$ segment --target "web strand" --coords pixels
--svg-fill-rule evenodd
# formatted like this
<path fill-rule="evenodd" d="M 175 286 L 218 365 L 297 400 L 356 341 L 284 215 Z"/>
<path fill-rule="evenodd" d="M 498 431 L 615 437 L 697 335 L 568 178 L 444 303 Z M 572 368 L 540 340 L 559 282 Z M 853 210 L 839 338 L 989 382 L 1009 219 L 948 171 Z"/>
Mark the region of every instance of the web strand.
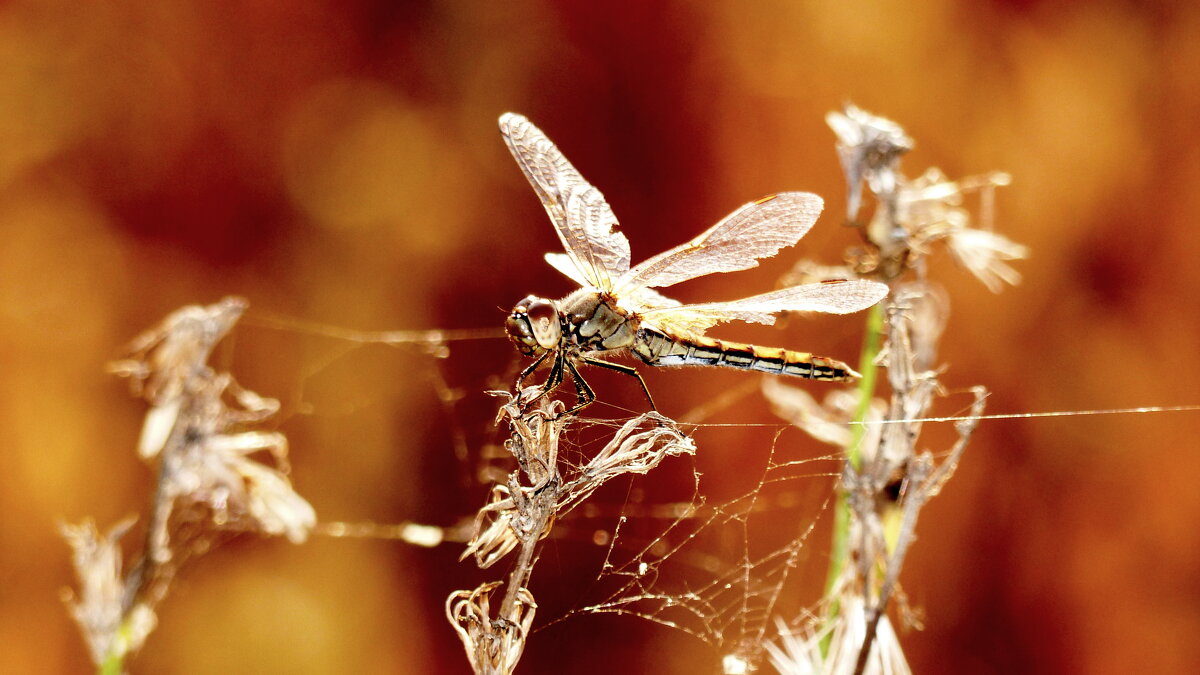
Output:
<path fill-rule="evenodd" d="M 1157 406 L 1061 411 L 1050 411 L 1019 413 L 1000 413 L 975 416 L 966 415 L 954 416 L 929 417 L 861 422 L 844 422 L 848 426 L 861 426 L 884 425 L 921 422 L 956 422 L 960 421 L 1066 417 L 1151 413 L 1188 412 L 1200 411 L 1200 403 L 1191 405 Z M 785 428 L 792 425 L 768 423 L 680 423 L 686 427 L 754 427 Z"/>
<path fill-rule="evenodd" d="M 986 420 L 1063 417 L 1127 414 L 1176 412 L 1189 412 L 1200 411 L 1200 404 L 1195 405 L 1157 406 L 1067 411 L 1056 411 L 1017 413 L 1006 413 L 988 414 L 976 416 L 953 416 L 890 420 L 883 420 L 868 422 L 849 422 L 850 426 L 860 424 L 866 426 L 918 422 L 945 422 Z"/>
<path fill-rule="evenodd" d="M 392 345 L 415 344 L 436 345 L 447 342 L 492 339 L 500 339 L 504 337 L 500 328 L 472 329 L 448 329 L 396 331 L 367 331 L 344 328 L 280 316 L 257 312 L 242 319 L 242 324 L 277 330 L 281 330 L 364 344 L 388 344 Z"/>

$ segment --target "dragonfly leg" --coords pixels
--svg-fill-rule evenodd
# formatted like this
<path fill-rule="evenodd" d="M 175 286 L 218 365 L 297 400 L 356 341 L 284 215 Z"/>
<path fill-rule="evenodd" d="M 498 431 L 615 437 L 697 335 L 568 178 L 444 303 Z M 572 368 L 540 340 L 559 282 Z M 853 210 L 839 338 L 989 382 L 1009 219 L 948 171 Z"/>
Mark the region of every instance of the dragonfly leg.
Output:
<path fill-rule="evenodd" d="M 562 414 L 573 414 L 594 402 L 596 399 L 595 393 L 581 375 L 578 369 L 570 359 L 564 359 L 567 368 L 570 372 L 577 392 L 577 402 L 575 406 Z"/>
<path fill-rule="evenodd" d="M 554 362 L 550 367 L 550 376 L 546 377 L 546 381 L 542 382 L 540 391 L 534 398 L 527 400 L 522 409 L 527 410 L 547 394 L 558 388 L 559 384 L 563 384 L 563 363 L 565 359 L 562 353 L 554 352 Z M 551 354 L 547 352 L 541 356 L 542 360 Z"/>
<path fill-rule="evenodd" d="M 525 379 L 534 372 L 551 353 L 550 351 L 546 351 L 541 356 L 537 357 L 533 363 L 522 371 L 518 377 L 516 383 L 516 387 L 519 393 Z"/>
<path fill-rule="evenodd" d="M 658 411 L 653 399 L 644 380 L 636 368 L 592 358 L 583 358 L 584 362 L 590 365 L 602 367 L 635 377 L 641 386 L 650 404 L 651 410 Z"/>

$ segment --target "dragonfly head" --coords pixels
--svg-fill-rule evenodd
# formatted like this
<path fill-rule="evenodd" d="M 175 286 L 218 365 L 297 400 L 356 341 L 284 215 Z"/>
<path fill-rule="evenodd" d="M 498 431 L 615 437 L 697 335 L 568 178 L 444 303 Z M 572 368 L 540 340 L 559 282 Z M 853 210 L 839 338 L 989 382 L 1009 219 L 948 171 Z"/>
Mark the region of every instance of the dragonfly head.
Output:
<path fill-rule="evenodd" d="M 543 351 L 554 349 L 559 345 L 562 333 L 560 314 L 557 307 L 552 301 L 534 296 L 528 296 L 516 305 L 508 317 L 505 326 L 507 334 L 519 351 L 528 356 L 533 356 Z"/>

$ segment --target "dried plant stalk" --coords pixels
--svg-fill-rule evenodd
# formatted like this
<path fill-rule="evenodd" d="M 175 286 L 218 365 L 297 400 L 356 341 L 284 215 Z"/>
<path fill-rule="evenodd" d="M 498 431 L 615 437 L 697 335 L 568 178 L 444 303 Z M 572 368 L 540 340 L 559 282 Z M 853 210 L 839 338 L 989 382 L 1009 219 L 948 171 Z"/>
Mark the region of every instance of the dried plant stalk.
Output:
<path fill-rule="evenodd" d="M 474 556 L 477 566 L 487 569 L 515 549 L 519 554 L 506 582 L 489 582 L 472 591 L 456 591 L 447 599 L 447 617 L 461 638 L 469 661 L 476 673 L 512 673 L 524 649 L 537 604 L 527 586 L 536 563 L 538 544 L 550 531 L 555 520 L 569 513 L 604 483 L 620 476 L 648 473 L 668 457 L 695 453 L 694 443 L 671 420 L 655 412 L 642 414 L 624 423 L 595 455 L 580 467 L 571 467 L 560 459 L 559 444 L 562 435 L 577 418 L 564 412 L 563 404 L 541 395 L 537 388 L 529 388 L 523 396 L 511 397 L 501 408 L 498 420 L 508 422 L 511 435 L 504 445 L 519 467 L 508 475 L 507 482 L 493 487 L 488 503 L 477 513 L 474 535 L 461 557 Z M 496 618 L 491 615 L 492 594 L 503 585 L 504 593 Z M 536 397 L 536 408 L 526 408 L 520 403 Z"/>
<path fill-rule="evenodd" d="M 952 182 L 934 168 L 912 181 L 899 172 L 900 157 L 914 145 L 899 125 L 851 106 L 826 118 L 838 137 L 838 150 L 848 182 L 847 219 L 856 221 L 864 182 L 877 202 L 872 220 L 860 225 L 866 246 L 850 252 L 846 270 L 806 267 L 821 275 L 847 273 L 888 283 L 891 292 L 869 318 L 861 367 L 864 377 L 856 393 L 858 405 L 850 405 L 845 393 L 831 395 L 824 406 L 778 382 L 764 386 L 777 411 L 820 440 L 837 445 L 845 451 L 824 619 L 801 629 L 797 638 L 781 625 L 782 647 L 771 646 L 772 663 L 783 673 L 906 673 L 910 671 L 886 614 L 889 601 L 898 595 L 900 570 L 913 540 L 919 512 L 952 475 L 983 411 L 986 389 L 974 386 L 970 414 L 957 424 L 958 440 L 939 464 L 931 452 L 918 449 L 921 425 L 940 389 L 936 354 L 948 307 L 944 294 L 925 278 L 925 261 L 935 242 L 945 241 L 951 254 L 993 292 L 1020 279 L 1008 262 L 1027 256 L 1027 249 L 990 230 L 991 214 L 984 214 L 985 228 L 976 228 L 962 203 L 964 194 L 980 190 L 987 198 L 995 187 L 1008 184 L 1008 175 L 998 172 Z M 890 393 L 886 402 L 874 398 L 876 365 L 885 366 Z M 849 420 L 853 425 L 847 433 L 836 426 Z"/>
<path fill-rule="evenodd" d="M 241 298 L 227 298 L 211 306 L 185 306 L 133 341 L 128 358 L 111 364 L 110 371 L 130 379 L 133 391 L 150 405 L 138 443 L 138 455 L 157 468 L 144 545 L 134 565 L 123 575 L 118 541 L 136 519 L 126 519 L 102 539 L 91 522 L 62 528 L 73 550 L 80 590 L 70 609 L 88 642 L 94 663 L 104 672 L 121 672 L 125 657 L 139 648 L 155 624 L 154 609 L 163 598 L 182 561 L 225 530 L 254 531 L 270 535 L 284 535 L 297 544 L 305 541 L 317 518 L 310 504 L 295 492 L 287 478 L 287 440 L 281 433 L 248 428 L 269 418 L 279 410 L 279 402 L 241 388 L 229 373 L 217 373 L 206 363 L 215 345 L 231 330 L 247 306 Z M 261 464 L 252 456 L 268 452 L 274 464 Z"/>

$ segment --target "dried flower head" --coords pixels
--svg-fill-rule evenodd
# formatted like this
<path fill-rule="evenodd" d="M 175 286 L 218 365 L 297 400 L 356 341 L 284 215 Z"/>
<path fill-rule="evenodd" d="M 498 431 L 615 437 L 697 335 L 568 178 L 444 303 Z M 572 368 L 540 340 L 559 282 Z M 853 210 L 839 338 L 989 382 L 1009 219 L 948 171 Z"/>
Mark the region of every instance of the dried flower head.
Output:
<path fill-rule="evenodd" d="M 839 610 L 835 620 L 819 628 L 808 622 L 799 630 L 790 629 L 782 620 L 778 622 L 779 644 L 767 643 L 766 647 L 772 664 L 781 675 L 851 675 L 858 672 L 867 675 L 907 675 L 911 672 L 894 629 L 886 616 L 881 617 L 875 629 L 874 647 L 860 669 L 860 650 L 866 636 L 869 618 L 866 603 L 860 594 L 847 593 L 838 597 Z"/>
<path fill-rule="evenodd" d="M 520 543 L 512 522 L 517 517 L 516 504 L 512 498 L 508 487 L 502 484 L 493 485 L 489 503 L 478 511 L 476 515 L 473 535 L 459 559 L 474 555 L 477 567 L 484 569 L 489 567 L 512 551 Z"/>
<path fill-rule="evenodd" d="M 862 231 L 874 250 L 857 253 L 855 268 L 861 273 L 874 275 L 888 282 L 897 279 L 909 268 L 923 275 L 923 257 L 929 254 L 931 242 L 945 240 L 955 259 L 993 291 L 998 293 L 1004 283 L 1015 284 L 1021 277 L 1007 262 L 1027 257 L 1028 249 L 994 232 L 991 227 L 994 188 L 1010 184 L 1009 175 L 999 171 L 951 182 L 939 169 L 931 168 L 916 180 L 909 180 L 899 170 L 900 156 L 912 147 L 912 141 L 896 123 L 848 105 L 842 113 L 830 112 L 826 120 L 838 137 L 837 149 L 846 174 L 848 190 L 848 218 L 855 220 L 861 206 L 861 189 L 864 182 L 880 204 Z M 973 227 L 971 213 L 963 207 L 964 195 L 978 191 L 984 199 L 981 227 Z"/>
<path fill-rule="evenodd" d="M 501 586 L 501 582 L 488 582 L 472 591 L 457 591 L 447 599 L 446 610 L 447 618 L 458 633 L 474 673 L 510 674 L 516 666 L 524 649 L 536 611 L 537 605 L 528 589 L 522 587 L 516 594 L 516 599 L 506 613 L 493 619 L 491 615 L 491 594 Z"/>
<path fill-rule="evenodd" d="M 850 389 L 836 389 L 827 393 L 823 403 L 819 403 L 806 390 L 783 383 L 780 378 L 767 378 L 762 379 L 762 390 L 774 413 L 805 432 L 816 440 L 844 449 L 850 445 L 853 439 L 850 423 L 854 419 L 858 405 L 857 393 Z M 886 404 L 880 398 L 872 401 L 867 418 L 867 422 L 876 422 L 882 418 Z M 877 424 L 868 424 L 866 437 L 862 444 L 867 449 L 877 446 L 881 427 Z"/>
<path fill-rule="evenodd" d="M 993 231 L 967 228 L 963 228 L 951 233 L 947 240 L 949 248 L 955 259 L 988 287 L 993 292 L 1000 292 L 1005 284 L 1014 285 L 1020 283 L 1021 275 L 1007 262 L 1027 257 L 1029 248 L 1016 243 Z"/>
<path fill-rule="evenodd" d="M 131 378 L 135 392 L 150 404 L 139 443 L 139 454 L 147 460 L 157 459 L 160 464 L 157 499 L 151 525 L 149 553 L 158 563 L 170 559 L 169 522 L 171 513 L 187 505 L 207 505 L 216 525 L 250 529 L 273 535 L 283 534 L 296 544 L 305 540 L 316 519 L 313 508 L 293 490 L 287 478 L 287 439 L 280 433 L 246 429 L 247 425 L 266 420 L 279 410 L 279 402 L 239 387 L 229 373 L 217 373 L 206 363 L 215 345 L 228 334 L 248 305 L 242 298 L 230 297 L 209 306 L 190 306 L 179 309 L 131 343 L 130 357 L 110 365 L 111 372 Z M 263 465 L 251 456 L 261 452 L 270 454 L 275 466 Z"/>
<path fill-rule="evenodd" d="M 195 377 L 191 381 L 175 426 L 165 445 L 160 468 L 160 491 L 164 497 L 164 508 L 172 509 L 187 504 L 203 504 L 211 509 L 214 523 L 220 526 L 232 525 L 240 529 L 250 529 L 273 535 L 283 534 L 295 543 L 302 543 L 317 520 L 312 506 L 295 492 L 287 478 L 287 440 L 281 433 L 241 429 L 245 423 L 265 418 L 278 410 L 278 402 L 241 389 L 227 373 Z M 267 452 L 274 458 L 274 467 L 257 462 L 251 455 Z M 163 519 L 160 544 L 166 546 L 166 523 Z"/>
<path fill-rule="evenodd" d="M 126 614 L 125 607 L 129 594 L 122 573 L 122 557 L 119 541 L 134 523 L 135 518 L 128 518 L 115 524 L 103 538 L 90 518 L 78 525 L 63 525 L 60 530 L 73 551 L 73 563 L 80 586 L 73 602 L 68 598 L 68 606 L 85 639 L 94 664 L 100 667 L 112 653 L 124 653 L 138 650 L 157 623 L 153 609 L 139 602 Z"/>
<path fill-rule="evenodd" d="M 674 421 L 656 412 L 648 412 L 631 419 L 624 423 L 602 449 L 591 458 L 574 479 L 566 483 L 563 492 L 560 514 L 568 512 L 603 484 L 612 479 L 627 474 L 645 474 L 655 468 L 667 457 L 694 454 L 696 449 L 694 442 L 676 426 Z"/>
<path fill-rule="evenodd" d="M 910 246 L 921 253 L 927 253 L 930 243 L 944 239 L 955 259 L 994 292 L 1002 290 L 1004 282 L 1013 285 L 1019 282 L 1021 276 L 1007 262 L 1027 257 L 1028 249 L 989 229 L 973 228 L 971 213 L 963 207 L 964 195 L 974 192 L 989 194 L 997 187 L 1008 185 L 1011 179 L 1007 173 L 995 172 L 951 182 L 939 169 L 931 168 L 915 180 L 902 184 L 897 200 L 897 219 L 909 234 Z M 984 221 L 990 221 L 992 215 L 985 210 Z"/>
<path fill-rule="evenodd" d="M 870 114 L 851 104 L 846 104 L 842 112 L 831 112 L 826 115 L 826 121 L 838 137 L 837 150 L 845 175 L 848 187 L 847 217 L 854 221 L 861 206 L 861 187 L 864 180 L 875 195 L 894 195 L 900 179 L 897 169 L 900 157 L 914 147 L 913 141 L 898 124 L 888 119 Z"/>
<path fill-rule="evenodd" d="M 139 454 L 146 459 L 160 451 L 175 422 L 187 384 L 192 378 L 209 371 L 207 361 L 214 347 L 230 331 L 247 307 L 244 298 L 228 297 L 210 306 L 190 305 L 175 311 L 156 326 L 137 337 L 128 347 L 128 355 L 125 359 L 109 364 L 109 372 L 129 378 L 134 395 L 145 398 L 152 407 L 146 418 L 139 444 Z"/>

